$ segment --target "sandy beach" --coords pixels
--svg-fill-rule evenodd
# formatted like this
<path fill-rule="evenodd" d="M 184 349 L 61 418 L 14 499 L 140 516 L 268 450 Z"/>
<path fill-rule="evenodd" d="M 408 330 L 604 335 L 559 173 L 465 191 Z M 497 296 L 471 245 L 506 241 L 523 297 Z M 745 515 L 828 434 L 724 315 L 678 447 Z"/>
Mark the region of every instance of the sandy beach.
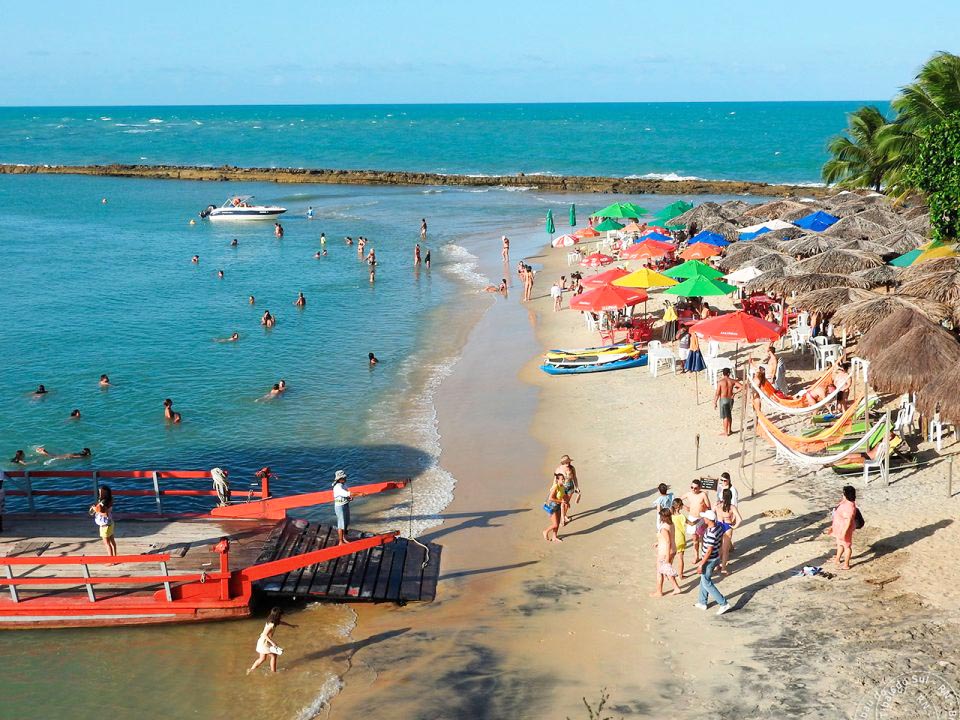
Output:
<path fill-rule="evenodd" d="M 564 252 L 546 250 L 528 262 L 539 268 L 534 302 L 520 307 L 514 297 L 497 302 L 474 329 L 454 374 L 442 385 L 437 402 L 444 466 L 458 478 L 455 500 L 444 513 L 445 523 L 425 537 L 444 544 L 444 566 L 437 602 L 417 608 L 360 607 L 344 690 L 333 702 L 330 717 L 587 717 L 606 692 L 606 710 L 612 717 L 661 716 L 681 706 L 689 717 L 857 717 L 881 689 L 905 674 L 934 673 L 957 686 L 957 571 L 949 552 L 957 541 L 955 498 L 946 500 L 946 462 L 894 476 L 889 487 L 852 478 L 868 525 L 856 535 L 852 570 L 838 572 L 829 564 L 834 542 L 822 536 L 845 479 L 828 470 L 806 475 L 774 463 L 767 443 L 757 440 L 757 468 L 740 467 L 740 439 L 721 437 L 706 378 L 700 378 L 698 404 L 693 377 L 668 373 L 652 378 L 646 368 L 585 376 L 549 377 L 537 369 L 542 348 L 594 345 L 578 312 L 553 312 L 546 292 L 554 278 L 567 272 Z M 663 481 L 681 495 L 693 477 L 717 475 L 728 470 L 741 494 L 742 528 L 738 528 L 729 574 L 717 583 L 734 608 L 723 617 L 695 609 L 697 578 L 685 578 L 682 596 L 653 599 L 654 486 Z M 539 534 L 548 521 L 542 509 L 553 467 L 564 452 L 574 458 L 584 493 L 560 545 L 545 543 Z M 795 383 L 812 375 L 810 356 L 787 354 L 788 378 Z M 906 699 L 887 706 L 883 717 L 916 717 L 916 708 Z M 821 565 L 835 577 L 795 577 L 797 569 Z M 696 434 L 700 435 L 700 469 L 694 467 Z M 694 562 L 687 549 L 687 573 Z"/>

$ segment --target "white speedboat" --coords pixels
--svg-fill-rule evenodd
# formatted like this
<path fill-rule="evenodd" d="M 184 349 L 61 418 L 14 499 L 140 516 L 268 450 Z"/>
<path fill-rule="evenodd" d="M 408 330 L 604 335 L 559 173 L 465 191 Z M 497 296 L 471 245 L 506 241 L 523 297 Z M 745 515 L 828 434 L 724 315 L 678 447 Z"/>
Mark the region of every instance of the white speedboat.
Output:
<path fill-rule="evenodd" d="M 219 207 L 212 205 L 201 211 L 200 217 L 212 220 L 274 220 L 287 211 L 285 207 L 256 205 L 251 203 L 253 196 L 234 196 L 229 198 Z"/>

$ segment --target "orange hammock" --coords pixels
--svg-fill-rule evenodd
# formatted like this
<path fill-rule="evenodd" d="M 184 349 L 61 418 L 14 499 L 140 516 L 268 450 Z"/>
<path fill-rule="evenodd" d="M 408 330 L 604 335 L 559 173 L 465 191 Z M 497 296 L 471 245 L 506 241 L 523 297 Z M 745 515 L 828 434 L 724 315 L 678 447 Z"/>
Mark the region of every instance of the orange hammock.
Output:
<path fill-rule="evenodd" d="M 821 450 L 835 443 L 838 438 L 844 435 L 847 427 L 851 422 L 862 399 L 858 398 L 831 424 L 819 432 L 809 437 L 790 435 L 781 430 L 761 412 L 757 412 L 759 427 L 767 434 L 775 438 L 785 446 L 808 453 L 812 451 Z"/>
<path fill-rule="evenodd" d="M 823 375 L 802 392 L 792 397 L 779 392 L 773 386 L 768 380 L 765 380 L 761 388 L 766 395 L 772 399 L 775 399 L 777 403 L 786 407 L 800 408 L 813 404 L 808 401 L 808 393 L 817 388 L 824 389 L 831 384 L 834 367 L 833 365 Z"/>

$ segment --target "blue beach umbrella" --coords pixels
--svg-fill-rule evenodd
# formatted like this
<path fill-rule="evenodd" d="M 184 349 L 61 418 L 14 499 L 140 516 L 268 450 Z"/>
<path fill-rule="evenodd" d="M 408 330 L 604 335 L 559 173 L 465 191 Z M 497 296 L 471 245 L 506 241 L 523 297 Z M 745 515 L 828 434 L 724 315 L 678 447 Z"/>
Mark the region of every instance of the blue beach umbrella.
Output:
<path fill-rule="evenodd" d="M 555 233 L 555 226 L 553 216 L 552 209 L 548 209 L 546 216 L 546 229 L 547 233 L 551 235 Z"/>
<path fill-rule="evenodd" d="M 823 211 L 817 211 L 794 221 L 794 224 L 800 228 L 816 232 L 820 232 L 828 228 L 840 220 L 839 218 Z"/>
<path fill-rule="evenodd" d="M 763 227 L 753 232 L 740 233 L 739 238 L 742 241 L 748 241 L 753 239 L 763 234 L 771 232 L 771 228 Z"/>
<path fill-rule="evenodd" d="M 673 238 L 664 235 L 660 233 L 654 232 L 649 232 L 638 239 L 641 241 L 649 239 L 655 240 L 661 242 L 674 243 Z"/>
<path fill-rule="evenodd" d="M 696 235 L 690 240 L 689 245 L 700 243 L 704 243 L 716 246 L 717 247 L 726 247 L 731 243 L 718 233 L 704 230 Z"/>

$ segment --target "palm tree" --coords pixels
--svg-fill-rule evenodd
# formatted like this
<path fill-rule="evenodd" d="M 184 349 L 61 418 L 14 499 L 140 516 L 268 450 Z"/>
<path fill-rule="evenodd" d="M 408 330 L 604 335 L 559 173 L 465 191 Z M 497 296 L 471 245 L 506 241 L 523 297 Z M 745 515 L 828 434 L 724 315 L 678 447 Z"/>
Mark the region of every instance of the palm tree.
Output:
<path fill-rule="evenodd" d="M 921 141 L 927 131 L 943 122 L 948 116 L 960 113 L 960 56 L 945 52 L 938 52 L 921 69 L 914 82 L 904 87 L 891 103 L 897 114 L 896 120 L 881 131 L 878 145 L 889 162 L 886 184 L 896 191 L 905 192 L 910 190 L 905 171 L 915 162 Z"/>
<path fill-rule="evenodd" d="M 888 124 L 888 120 L 876 106 L 865 106 L 850 114 L 846 134 L 834 137 L 827 146 L 832 158 L 823 166 L 822 173 L 825 182 L 851 188 L 869 187 L 879 191 L 889 168 L 889 158 L 882 150 L 880 144 L 881 133 Z"/>

